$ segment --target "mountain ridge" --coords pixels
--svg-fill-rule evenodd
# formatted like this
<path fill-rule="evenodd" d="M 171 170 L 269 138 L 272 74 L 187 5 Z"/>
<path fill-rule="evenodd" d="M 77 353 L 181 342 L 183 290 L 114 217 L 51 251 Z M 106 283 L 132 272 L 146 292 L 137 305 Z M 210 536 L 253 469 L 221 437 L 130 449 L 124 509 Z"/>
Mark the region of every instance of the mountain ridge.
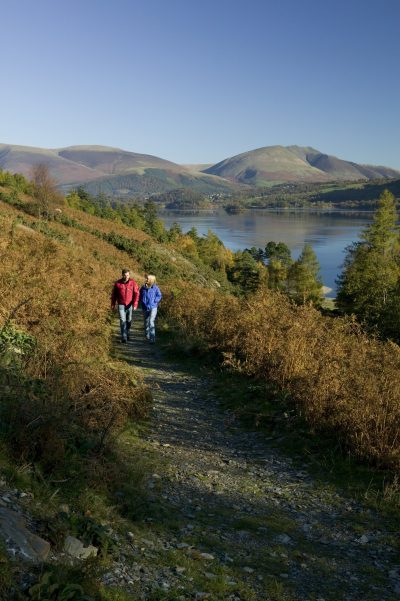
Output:
<path fill-rule="evenodd" d="M 256 186 L 276 183 L 309 181 L 318 182 L 337 180 L 353 181 L 370 179 L 400 177 L 400 171 L 386 167 L 366 165 L 362 165 L 327 154 L 311 147 L 303 147 L 295 145 L 287 146 L 276 145 L 272 146 L 262 147 L 233 156 L 222 161 L 203 171 L 205 173 L 217 175 L 239 183 Z"/>
<path fill-rule="evenodd" d="M 205 164 L 203 170 L 201 165 L 181 165 L 154 155 L 139 153 L 102 145 L 76 145 L 52 149 L 0 143 L 0 169 L 29 176 L 34 165 L 44 163 L 48 166 L 50 174 L 64 191 L 80 185 L 91 192 L 103 193 L 124 198 L 134 195 L 150 195 L 185 187 L 207 194 L 229 194 L 243 188 L 266 186 L 292 182 L 305 182 L 352 181 L 382 178 L 400 178 L 400 171 L 383 166 L 363 165 L 324 153 L 310 146 L 265 146 L 229 157 L 213 165 Z"/>

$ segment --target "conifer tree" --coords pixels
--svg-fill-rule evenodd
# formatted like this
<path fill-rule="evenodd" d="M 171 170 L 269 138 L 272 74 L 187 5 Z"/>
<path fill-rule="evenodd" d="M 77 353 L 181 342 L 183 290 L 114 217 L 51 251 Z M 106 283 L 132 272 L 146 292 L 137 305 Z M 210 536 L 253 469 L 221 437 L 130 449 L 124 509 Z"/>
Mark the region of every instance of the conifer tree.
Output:
<path fill-rule="evenodd" d="M 146 223 L 146 231 L 160 242 L 164 242 L 168 239 L 168 235 L 163 223 L 157 216 L 157 208 L 155 204 L 152 200 L 147 200 L 144 205 L 143 215 Z"/>
<path fill-rule="evenodd" d="M 254 292 L 267 284 L 268 273 L 264 265 L 260 262 L 255 260 L 249 251 L 245 250 L 243 251 L 237 251 L 234 255 L 233 265 L 229 268 L 227 270 L 229 280 L 240 286 L 245 294 Z"/>
<path fill-rule="evenodd" d="M 286 289 L 287 287 L 288 270 L 293 263 L 290 250 L 286 244 L 282 242 L 275 243 L 274 241 L 271 241 L 266 244 L 264 256 L 268 259 L 268 273 L 269 277 L 268 282 L 270 288 L 275 289 Z"/>
<path fill-rule="evenodd" d="M 366 227 L 361 236 L 361 241 L 354 244 L 348 248 L 343 272 L 338 279 L 338 292 L 336 301 L 338 308 L 347 313 L 353 313 L 362 321 L 368 325 L 377 327 L 381 334 L 399 339 L 400 335 L 400 299 L 399 295 L 400 287 L 400 240 L 395 198 L 391 193 L 386 190 L 381 195 L 379 204 L 372 223 Z"/>
<path fill-rule="evenodd" d="M 311 302 L 319 307 L 323 299 L 322 288 L 322 281 L 319 274 L 320 266 L 315 253 L 310 244 L 305 244 L 302 252 L 298 260 L 293 263 L 288 272 L 288 290 L 290 294 L 296 302 L 301 303 Z"/>

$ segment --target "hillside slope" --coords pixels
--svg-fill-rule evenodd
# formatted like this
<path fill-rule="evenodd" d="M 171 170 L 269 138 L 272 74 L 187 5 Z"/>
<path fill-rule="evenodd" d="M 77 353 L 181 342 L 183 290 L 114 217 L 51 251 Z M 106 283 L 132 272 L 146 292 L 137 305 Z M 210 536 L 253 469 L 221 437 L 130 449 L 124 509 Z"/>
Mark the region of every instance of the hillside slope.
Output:
<path fill-rule="evenodd" d="M 31 175 L 32 169 L 36 164 L 46 164 L 52 177 L 59 183 L 63 183 L 67 181 L 74 181 L 79 182 L 88 181 L 95 179 L 104 175 L 101 171 L 97 171 L 83 164 L 70 160 L 66 157 L 61 156 L 54 150 L 23 146 L 0 144 L 0 169 L 14 173 L 20 173 L 28 177 Z"/>
<path fill-rule="evenodd" d="M 137 195 L 149 195 L 168 191 L 177 188 L 186 187 L 206 194 L 219 193 L 228 193 L 238 187 L 222 178 L 194 171 L 172 162 L 152 155 L 136 153 L 105 146 L 74 146 L 57 149 L 46 149 L 13 145 L 0 144 L 0 169 L 29 176 L 34 165 L 47 164 L 50 174 L 64 191 L 82 185 L 92 194 L 104 193 L 111 196 L 126 197 Z"/>
<path fill-rule="evenodd" d="M 205 169 L 204 173 L 217 175 L 239 183 L 257 186 L 264 186 L 272 183 L 295 182 L 320 182 L 336 180 L 355 180 L 399 177 L 400 172 L 390 168 L 360 165 L 328 155 L 310 147 L 290 146 L 269 146 L 246 152 L 224 160 L 209 168 Z"/>
<path fill-rule="evenodd" d="M 133 196 L 149 196 L 153 194 L 158 194 L 182 188 L 187 188 L 203 194 L 230 193 L 237 189 L 237 185 L 225 179 L 216 176 L 198 173 L 157 168 L 145 168 L 138 171 L 111 176 L 105 176 L 86 182 L 80 182 L 84 187 L 86 191 L 93 195 L 104 194 L 124 199 Z M 78 182 L 60 186 L 65 191 L 75 188 Z"/>

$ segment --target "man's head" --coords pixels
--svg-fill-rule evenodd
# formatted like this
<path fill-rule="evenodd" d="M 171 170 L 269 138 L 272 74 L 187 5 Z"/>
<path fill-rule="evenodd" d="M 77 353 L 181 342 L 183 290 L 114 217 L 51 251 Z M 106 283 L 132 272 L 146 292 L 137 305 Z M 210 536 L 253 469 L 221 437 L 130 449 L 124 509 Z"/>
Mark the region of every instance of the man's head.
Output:
<path fill-rule="evenodd" d="M 122 269 L 122 279 L 127 282 L 128 281 L 130 277 L 130 273 L 129 269 Z"/>

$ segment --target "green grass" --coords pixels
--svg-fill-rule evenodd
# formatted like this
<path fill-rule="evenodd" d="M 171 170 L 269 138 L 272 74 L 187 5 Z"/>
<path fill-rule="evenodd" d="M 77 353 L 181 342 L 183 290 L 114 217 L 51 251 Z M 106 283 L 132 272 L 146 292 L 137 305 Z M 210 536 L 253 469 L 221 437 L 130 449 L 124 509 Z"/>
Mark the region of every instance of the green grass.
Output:
<path fill-rule="evenodd" d="M 6 599 L 9 591 L 14 579 L 15 566 L 14 569 L 2 543 L 0 545 L 0 599 Z"/>
<path fill-rule="evenodd" d="M 120 589 L 113 589 L 101 587 L 100 588 L 101 601 L 136 601 L 136 598 Z"/>

